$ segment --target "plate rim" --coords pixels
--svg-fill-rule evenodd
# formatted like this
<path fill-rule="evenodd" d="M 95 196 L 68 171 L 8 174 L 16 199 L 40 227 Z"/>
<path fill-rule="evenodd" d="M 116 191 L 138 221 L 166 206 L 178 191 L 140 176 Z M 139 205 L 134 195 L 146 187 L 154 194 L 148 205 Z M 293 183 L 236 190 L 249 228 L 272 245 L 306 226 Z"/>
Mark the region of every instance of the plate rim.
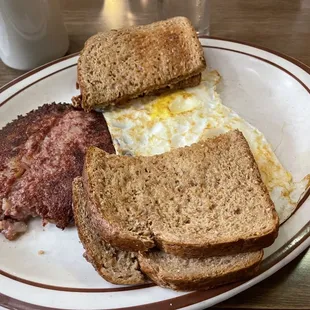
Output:
<path fill-rule="evenodd" d="M 279 249 L 265 260 L 265 265 L 256 277 L 248 281 L 241 281 L 229 284 L 209 290 L 203 291 L 196 291 L 176 297 L 146 304 L 119 308 L 111 308 L 114 310 L 156 310 L 160 307 L 171 305 L 177 306 L 177 308 L 181 308 L 191 306 L 196 306 L 212 298 L 225 294 L 229 294 L 233 289 L 237 289 L 242 285 L 246 286 L 241 292 L 269 277 L 268 272 L 272 275 L 291 261 L 303 251 L 298 251 L 299 247 L 304 247 L 304 251 L 310 245 L 310 220 L 300 231 Z M 64 310 L 69 310 L 65 308 L 52 308 L 44 306 L 32 304 L 6 295 L 0 292 L 0 306 L 11 306 L 15 309 L 28 310 L 49 310 L 53 309 Z M 277 254 L 276 259 L 272 261 L 270 266 L 267 265 L 269 257 L 273 256 Z M 185 299 L 188 299 L 194 303 L 184 304 Z M 220 301 L 223 301 L 237 294 L 233 292 L 230 296 Z M 282 266 L 277 267 L 285 258 L 286 260 Z M 289 255 L 293 255 L 293 259 L 288 259 Z M 263 279 L 257 279 L 257 277 L 263 275 Z M 275 272 L 270 272 L 275 267 Z M 216 301 L 214 304 L 219 302 Z M 309 242 L 304 242 L 308 240 Z"/>
<path fill-rule="evenodd" d="M 302 69 L 307 73 L 310 74 L 310 67 L 307 65 L 292 57 L 276 51 L 253 44 L 239 41 L 210 36 L 199 36 L 203 39 L 211 39 L 235 43 L 256 48 L 275 55 L 284 59 L 292 63 Z M 12 87 L 19 82 L 53 65 L 64 61 L 79 55 L 79 52 L 78 52 L 58 59 L 43 65 L 25 73 L 13 80 L 7 83 L 0 88 L 0 94 L 6 90 Z M 0 292 L 0 305 L 6 307 L 15 307 L 15 309 L 43 309 L 47 310 L 52 308 L 31 304 L 5 295 Z M 310 220 L 301 230 L 306 229 L 306 233 L 301 242 L 295 244 L 295 246 L 289 252 L 285 251 L 286 255 L 278 260 L 273 265 L 262 271 L 259 275 L 269 270 L 303 245 L 307 240 L 310 241 Z M 228 286 L 231 287 L 219 293 L 199 301 L 194 302 L 184 306 L 195 306 L 208 299 L 214 297 L 238 287 L 242 284 L 246 283 L 248 281 L 243 281 L 240 283 L 234 283 Z M 148 306 L 152 307 L 152 305 L 159 305 L 159 303 L 165 303 L 173 300 L 174 299 L 180 299 L 189 298 L 190 293 L 175 298 L 153 303 L 130 307 L 127 309 L 138 309 L 142 306 L 148 309 Z M 3 103 L 0 103 L 0 107 L 14 96 L 41 80 L 50 76 L 50 73 L 42 78 L 37 80 L 26 87 L 21 89 L 17 92 L 5 99 Z M 303 84 L 304 88 L 310 93 L 309 88 L 292 73 L 278 65 L 274 63 L 268 62 L 283 70 L 295 78 L 298 82 Z M 276 254 L 290 242 L 296 242 L 295 237 L 300 235 L 300 230 L 295 236 L 290 239 L 287 243 L 271 255 Z M 53 71 L 53 74 L 77 65 L 75 64 Z M 250 54 L 241 52 L 243 54 L 253 57 L 260 59 L 258 60 L 266 61 L 266 59 L 260 58 Z M 305 201 L 310 193 L 310 188 L 305 195 L 303 201 L 300 205 L 301 206 Z M 240 52 L 231 49 L 222 48 L 220 49 L 236 52 Z M 251 286 L 261 281 L 259 280 L 249 286 Z M 214 46 L 206 46 L 212 48 L 217 48 Z M 120 308 L 124 310 L 128 308 Z"/>
<path fill-rule="evenodd" d="M 297 59 L 282 52 L 265 47 L 262 46 L 258 44 L 252 43 L 247 42 L 239 40 L 229 39 L 224 38 L 215 36 L 210 36 L 202 35 L 198 37 L 204 39 L 206 39 L 210 38 L 210 39 L 228 42 L 235 43 L 242 45 L 253 47 L 270 53 L 275 55 L 288 61 L 294 64 L 302 69 L 307 73 L 310 74 L 310 65 L 308 65 Z"/>
<path fill-rule="evenodd" d="M 200 34 L 199 39 L 210 39 L 228 42 L 237 43 L 243 45 L 252 47 L 268 52 L 284 59 L 294 64 L 310 74 L 310 66 L 293 57 L 286 54 L 282 52 L 265 47 L 258 44 L 251 43 L 240 40 L 229 39 L 215 36 L 201 35 Z M 46 68 L 58 63 L 77 56 L 81 53 L 79 52 L 75 52 L 42 65 L 24 73 L 0 87 L 0 94 L 10 87 L 14 85 L 24 79 Z"/>

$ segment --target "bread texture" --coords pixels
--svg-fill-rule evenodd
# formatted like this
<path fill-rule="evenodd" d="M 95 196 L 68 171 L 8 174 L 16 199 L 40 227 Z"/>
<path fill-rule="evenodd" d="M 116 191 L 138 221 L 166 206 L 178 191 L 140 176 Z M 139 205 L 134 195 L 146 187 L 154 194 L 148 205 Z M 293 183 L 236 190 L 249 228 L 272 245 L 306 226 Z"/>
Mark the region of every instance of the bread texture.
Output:
<path fill-rule="evenodd" d="M 147 276 L 154 281 L 157 285 L 175 290 L 188 291 L 192 290 L 207 289 L 232 282 L 243 280 L 252 277 L 258 272 L 259 266 L 263 256 L 263 251 L 259 251 L 226 256 L 220 256 L 205 258 L 184 258 L 178 257 L 159 251 L 151 251 L 153 252 L 139 254 L 139 258 L 140 267 Z"/>
<path fill-rule="evenodd" d="M 177 257 L 157 250 L 146 253 L 137 253 L 119 250 L 109 244 L 102 239 L 97 229 L 92 222 L 92 213 L 88 207 L 89 203 L 87 196 L 83 188 L 82 178 L 76 178 L 73 182 L 73 207 L 76 225 L 78 230 L 79 237 L 84 247 L 85 251 L 84 255 L 87 260 L 104 279 L 114 284 L 142 284 L 148 281 L 147 277 L 153 280 L 157 285 L 177 290 L 187 290 L 205 289 L 224 284 L 245 279 L 254 275 L 257 271 L 263 255 L 263 251 L 218 257 L 202 258 L 192 258 L 190 259 Z"/>
<path fill-rule="evenodd" d="M 125 28 L 97 34 L 89 39 L 85 44 L 78 61 L 77 77 L 81 95 L 72 99 L 73 103 L 81 106 L 86 110 L 105 107 L 112 104 L 118 104 L 143 95 L 154 94 L 161 90 L 195 86 L 200 83 L 201 73 L 206 67 L 203 50 L 193 27 L 188 19 L 184 17 L 177 17 L 154 23 L 148 25 Z"/>
<path fill-rule="evenodd" d="M 102 277 L 108 281 L 115 284 L 138 284 L 146 282 L 146 278 L 142 273 L 139 268 L 138 262 L 135 253 L 118 250 L 114 248 L 104 241 L 98 233 L 96 228 L 92 224 L 90 210 L 88 206 L 89 203 L 86 195 L 85 195 L 81 178 L 76 178 L 73 182 L 73 208 L 75 221 L 78 231 L 79 237 L 85 249 L 85 257 Z"/>
<path fill-rule="evenodd" d="M 183 257 L 201 257 L 236 254 L 242 252 L 256 251 L 272 244 L 277 236 L 279 223 L 278 217 L 267 190 L 261 179 L 258 168 L 245 138 L 240 131 L 232 131 L 217 137 L 163 154 L 149 157 L 135 157 L 111 155 L 95 147 L 89 148 L 85 158 L 83 173 L 83 184 L 91 202 L 90 206 L 94 224 L 105 241 L 118 248 L 134 252 L 145 251 L 157 246 L 167 253 Z"/>

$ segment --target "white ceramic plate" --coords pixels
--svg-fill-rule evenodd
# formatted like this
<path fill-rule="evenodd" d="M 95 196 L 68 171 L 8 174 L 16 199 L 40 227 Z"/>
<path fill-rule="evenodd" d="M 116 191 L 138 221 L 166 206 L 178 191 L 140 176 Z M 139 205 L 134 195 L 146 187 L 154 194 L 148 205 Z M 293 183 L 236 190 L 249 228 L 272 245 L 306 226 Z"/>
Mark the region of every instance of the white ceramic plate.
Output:
<path fill-rule="evenodd" d="M 250 281 L 225 286 L 208 291 L 181 293 L 149 285 L 127 287 L 115 286 L 104 281 L 82 257 L 83 250 L 74 227 L 62 231 L 49 224 L 43 229 L 39 219 L 31 222 L 29 231 L 15 242 L 9 242 L 0 235 L 0 305 L 14 309 L 114 309 L 118 308 L 133 309 L 171 309 L 185 307 L 189 309 L 200 309 L 214 305 L 250 287 L 274 273 L 293 259 L 310 245 L 310 201 L 303 199 L 298 210 L 280 229 L 279 237 L 273 245 L 265 251 L 265 257 L 258 276 Z M 209 65 L 222 75 L 222 82 L 218 89 L 225 104 L 230 107 L 265 134 L 280 160 L 298 181 L 310 171 L 310 142 L 309 138 L 310 126 L 310 68 L 297 61 L 276 53 L 240 43 L 213 38 L 200 39 Z M 0 90 L 0 127 L 15 118 L 47 102 L 70 102 L 71 97 L 79 92 L 75 89 L 77 56 L 73 55 L 38 68 L 9 83 Z M 40 250 L 46 251 L 44 255 L 37 255 Z"/>

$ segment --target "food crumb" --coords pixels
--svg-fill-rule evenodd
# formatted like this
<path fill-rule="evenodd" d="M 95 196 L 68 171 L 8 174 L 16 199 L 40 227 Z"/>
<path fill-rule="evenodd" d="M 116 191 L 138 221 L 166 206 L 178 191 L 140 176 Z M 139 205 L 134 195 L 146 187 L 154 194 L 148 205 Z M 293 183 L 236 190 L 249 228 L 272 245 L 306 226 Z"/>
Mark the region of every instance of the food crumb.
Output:
<path fill-rule="evenodd" d="M 40 251 L 39 249 L 38 254 L 41 255 L 45 254 L 45 251 L 41 250 Z"/>

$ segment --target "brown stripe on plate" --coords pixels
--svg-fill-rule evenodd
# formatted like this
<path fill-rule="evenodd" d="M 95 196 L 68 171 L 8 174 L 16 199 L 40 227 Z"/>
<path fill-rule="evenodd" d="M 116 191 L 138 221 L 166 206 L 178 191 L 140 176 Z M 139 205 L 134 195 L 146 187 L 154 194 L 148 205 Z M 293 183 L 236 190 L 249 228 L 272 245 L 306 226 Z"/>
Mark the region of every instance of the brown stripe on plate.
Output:
<path fill-rule="evenodd" d="M 65 287 L 53 285 L 52 285 L 36 282 L 22 278 L 19 277 L 11 274 L 0 269 L 0 275 L 21 283 L 32 286 L 50 290 L 68 292 L 92 293 L 107 293 L 125 291 L 135 290 L 142 289 L 155 286 L 155 284 L 151 283 L 140 284 L 138 285 L 118 286 L 120 287 L 115 286 L 111 288 L 87 288 Z"/>
<path fill-rule="evenodd" d="M 223 286 L 218 288 L 206 291 L 199 291 L 187 294 L 183 296 L 146 305 L 136 306 L 137 307 L 121 308 L 123 309 L 158 309 L 158 307 L 165 307 L 174 308 L 185 307 L 219 295 L 232 289 L 240 285 L 245 282 L 238 282 L 232 284 Z M 282 247 L 261 263 L 260 274 L 265 271 L 271 268 L 288 255 L 304 241 L 310 236 L 310 222 L 308 222 L 301 231 L 300 231 Z M 0 305 L 7 307 L 13 307 L 13 309 L 34 310 L 41 309 L 49 310 L 53 308 L 40 306 L 23 302 L 0 293 Z M 310 74 L 310 67 L 291 57 L 262 47 L 234 40 L 222 39 L 215 37 L 202 37 L 218 40 L 233 42 L 254 47 L 266 51 L 289 61 L 296 65 Z M 28 72 L 5 85 L 0 89 L 0 93 L 24 79 L 54 64 L 79 55 L 76 53 L 54 61 Z M 214 48 L 232 51 L 238 53 L 247 55 L 268 63 L 283 71 L 291 76 L 297 81 L 310 93 L 309 88 L 292 73 L 280 66 L 272 62 L 254 55 L 230 49 L 222 48 L 211 46 L 203 46 L 207 48 Z M 76 65 L 75 63 L 52 73 L 28 85 L 11 96 L 1 103 L 0 106 L 6 103 L 15 96 L 25 89 L 50 76 Z M 21 279 L 21 280 L 34 283 L 41 288 L 54 287 L 48 285 Z M 304 203 L 306 199 L 310 194 L 310 190 L 308 190 L 299 204 L 299 208 Z M 67 291 L 78 292 L 73 290 L 80 288 L 65 288 Z M 60 286 L 55 290 L 61 290 Z M 6 272 L 0 270 L 1 274 Z M 12 278 L 12 274 L 8 277 Z M 127 291 L 130 287 L 126 287 Z M 47 287 L 42 287 L 43 285 Z"/>
<path fill-rule="evenodd" d="M 0 269 L 0 274 L 13 280 L 21 282 L 30 285 L 44 288 L 46 289 L 62 291 L 97 293 L 100 292 L 105 292 L 122 291 L 145 288 L 140 286 L 131 286 L 113 289 L 113 288 L 108 289 L 102 288 L 95 289 L 63 287 L 44 284 L 32 281 L 17 277 Z M 265 59 L 246 53 L 230 49 L 218 47 L 213 46 L 203 45 L 204 48 L 210 48 L 224 50 L 237 53 L 246 55 L 260 60 L 274 66 L 279 69 L 283 71 L 291 76 L 305 88 L 310 95 L 310 89 L 301 81 L 294 75 L 290 72 L 280 66 L 269 61 Z M 46 76 L 41 78 L 26 86 L 12 95 L 0 104 L 0 107 L 6 103 L 15 96 L 24 90 L 40 81 L 57 73 L 77 65 L 74 64 L 58 70 Z M 307 198 L 310 194 L 310 187 L 299 203 L 294 212 L 305 202 Z M 75 53 L 71 58 L 76 56 Z M 71 56 L 67 56 L 67 60 Z M 33 70 L 35 74 L 37 71 Z M 53 64 L 58 61 L 56 61 L 51 64 Z"/>
<path fill-rule="evenodd" d="M 198 291 L 186 294 L 182 296 L 169 299 L 158 302 L 136 306 L 121 308 L 112 308 L 115 310 L 145 310 L 172 309 L 180 308 L 192 305 L 217 296 L 241 285 L 247 281 L 241 281 L 213 289 L 204 291 Z M 258 275 L 261 274 L 274 266 L 291 253 L 306 240 L 310 237 L 310 220 L 299 232 L 284 245 L 262 262 Z M 0 305 L 6 307 L 18 310 L 50 310 L 55 308 L 40 306 L 21 301 L 10 297 L 0 293 Z M 59 310 L 64 310 L 66 309 L 56 308 Z M 113 309 L 105 309 L 109 310 Z"/>
<path fill-rule="evenodd" d="M 289 56 L 264 48 L 256 46 L 253 44 L 249 44 L 234 40 L 222 39 L 215 37 L 201 36 L 201 38 L 209 38 L 213 39 L 218 40 L 237 43 L 254 47 L 258 49 L 264 50 L 277 56 L 285 59 L 293 63 L 310 74 L 310 67 L 295 59 Z M 59 59 L 58 59 L 47 64 L 30 71 L 24 74 L 10 82 L 0 88 L 0 93 L 24 79 L 50 66 L 60 62 L 74 57 L 80 53 L 75 53 Z M 256 58 L 262 61 L 270 64 L 274 66 L 288 74 L 296 80 L 306 89 L 308 93 L 310 93 L 310 89 L 299 79 L 293 74 L 287 70 L 280 66 L 270 61 L 260 57 L 247 53 L 231 49 L 213 46 L 205 45 L 201 45 L 205 48 L 211 48 L 225 50 L 234 52 Z M 42 80 L 57 73 L 66 69 L 78 65 L 74 64 L 69 66 L 65 67 L 37 80 L 23 88 L 8 98 L 4 101 L 0 103 L 0 107 L 6 103 L 15 96 L 24 90 Z"/>
<path fill-rule="evenodd" d="M 298 78 L 292 73 L 279 65 L 274 63 L 270 61 L 255 55 L 250 54 L 245 52 L 238 51 L 233 49 L 218 47 L 217 46 L 201 45 L 205 48 L 209 48 L 223 50 L 233 52 L 240 54 L 241 54 L 255 58 L 271 65 L 278 68 L 279 69 L 294 78 L 298 83 L 302 85 L 305 89 L 310 95 L 310 88 L 305 84 Z"/>
<path fill-rule="evenodd" d="M 77 64 L 73 64 L 66 67 L 62 68 L 47 75 L 31 83 L 18 91 L 9 97 L 7 99 L 0 103 L 0 107 L 7 103 L 7 102 L 20 93 L 26 89 L 43 80 L 51 76 L 67 69 L 72 67 L 77 66 Z M 1 94 L 1 90 L 0 88 L 0 92 Z M 28 77 L 27 75 L 25 78 Z M 34 72 L 35 73 L 38 71 Z"/>
<path fill-rule="evenodd" d="M 42 70 L 55 64 L 71 58 L 75 57 L 79 55 L 79 52 L 78 52 L 60 58 L 53 61 L 47 63 L 34 69 L 27 72 L 14 79 L 6 84 L 0 88 L 0 94 L 7 89 L 24 79 Z"/>
<path fill-rule="evenodd" d="M 202 35 L 198 37 L 200 38 L 207 39 L 211 39 L 221 41 L 236 43 L 247 46 L 253 47 L 262 50 L 266 51 L 279 57 L 289 61 L 299 67 L 305 71 L 310 74 L 310 66 L 309 66 L 295 58 L 284 53 L 261 46 L 256 44 L 242 41 L 238 40 L 221 38 L 222 37 L 210 36 Z"/>
<path fill-rule="evenodd" d="M 228 39 L 223 38 L 214 36 L 210 36 L 200 35 L 199 38 L 216 40 L 236 43 L 247 46 L 253 47 L 258 49 L 263 50 L 282 58 L 291 62 L 305 71 L 310 74 L 310 67 L 297 59 L 293 57 L 277 51 L 258 45 L 238 40 Z M 45 64 L 25 73 L 24 74 L 9 82 L 0 88 L 0 93 L 4 91 L 13 85 L 30 76 L 50 66 L 68 59 L 78 56 L 80 52 L 78 52 L 63 57 L 50 62 Z"/>

